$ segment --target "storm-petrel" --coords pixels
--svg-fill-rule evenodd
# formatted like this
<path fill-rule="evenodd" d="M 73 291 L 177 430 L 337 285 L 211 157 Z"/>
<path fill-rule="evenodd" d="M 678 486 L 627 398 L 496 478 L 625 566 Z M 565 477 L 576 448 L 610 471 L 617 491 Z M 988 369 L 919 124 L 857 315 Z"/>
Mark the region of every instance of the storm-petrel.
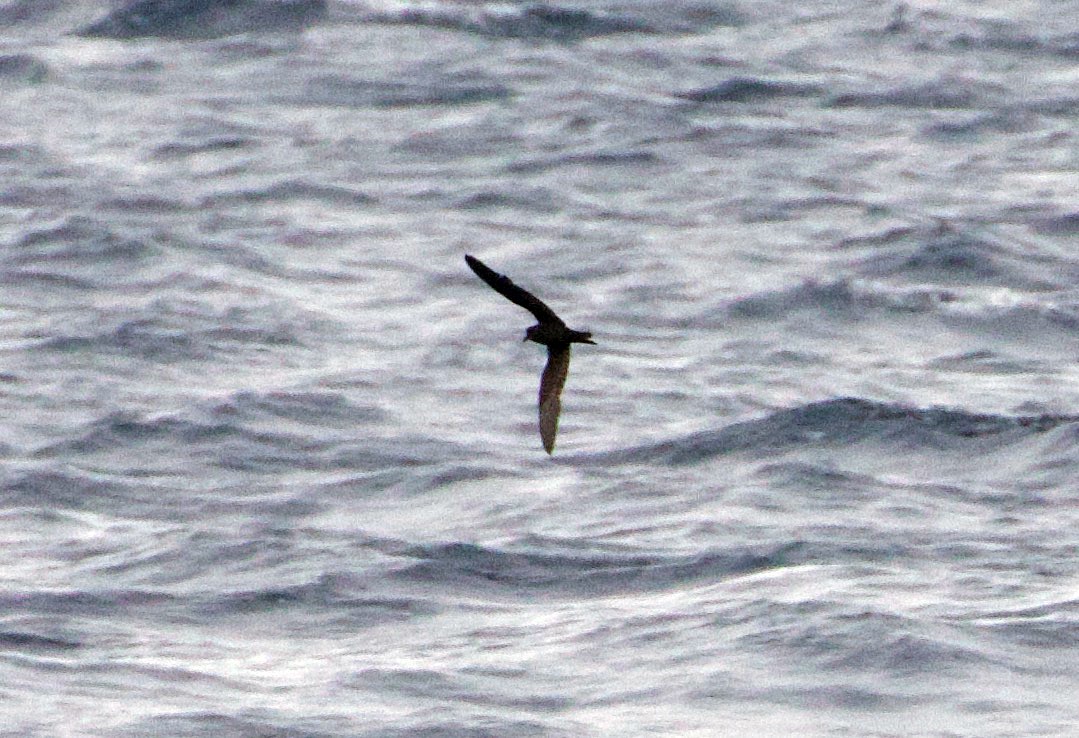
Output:
<path fill-rule="evenodd" d="M 509 278 L 494 271 L 477 259 L 469 255 L 464 255 L 468 266 L 485 282 L 503 296 L 532 313 L 539 323 L 528 328 L 524 340 L 529 340 L 545 345 L 548 351 L 548 359 L 541 378 L 539 394 L 539 429 L 544 448 L 549 455 L 553 452 L 561 404 L 560 397 L 568 372 L 571 342 L 595 344 L 591 339 L 591 333 L 571 329 L 543 302 L 529 292 L 514 284 Z"/>

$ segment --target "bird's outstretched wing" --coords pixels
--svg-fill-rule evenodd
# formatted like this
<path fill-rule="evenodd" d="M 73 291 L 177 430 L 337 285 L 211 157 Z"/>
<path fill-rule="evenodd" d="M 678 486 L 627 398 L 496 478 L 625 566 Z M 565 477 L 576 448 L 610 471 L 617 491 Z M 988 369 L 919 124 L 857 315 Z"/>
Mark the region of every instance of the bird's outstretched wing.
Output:
<path fill-rule="evenodd" d="M 540 323 L 552 322 L 557 324 L 564 325 L 563 321 L 542 301 L 524 289 L 516 285 L 507 277 L 496 272 L 471 255 L 465 255 L 465 259 L 470 268 L 485 282 L 496 291 L 514 303 L 530 311 Z"/>
<path fill-rule="evenodd" d="M 567 376 L 570 359 L 570 346 L 566 345 L 562 347 L 548 347 L 548 359 L 542 375 L 539 394 L 539 427 L 543 446 L 549 455 L 553 452 L 561 405 L 560 397 Z"/>

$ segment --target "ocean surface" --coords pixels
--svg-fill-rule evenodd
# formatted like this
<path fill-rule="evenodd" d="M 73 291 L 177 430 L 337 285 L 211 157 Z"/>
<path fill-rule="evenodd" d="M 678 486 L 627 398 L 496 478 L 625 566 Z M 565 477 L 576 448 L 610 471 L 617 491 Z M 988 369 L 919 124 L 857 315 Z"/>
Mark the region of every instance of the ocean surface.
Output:
<path fill-rule="evenodd" d="M 0 0 L 0 735 L 4 738 L 592 738 L 652 736 L 1079 736 L 1079 3 L 1058 1 L 762 2 L 617 0 L 416 2 L 319 0 Z M 464 264 L 469 252 L 543 298 L 574 328 L 592 330 L 598 346 L 575 346 L 554 456 L 543 453 L 535 421 L 543 348 L 520 340 L 533 317 L 490 290 Z"/>

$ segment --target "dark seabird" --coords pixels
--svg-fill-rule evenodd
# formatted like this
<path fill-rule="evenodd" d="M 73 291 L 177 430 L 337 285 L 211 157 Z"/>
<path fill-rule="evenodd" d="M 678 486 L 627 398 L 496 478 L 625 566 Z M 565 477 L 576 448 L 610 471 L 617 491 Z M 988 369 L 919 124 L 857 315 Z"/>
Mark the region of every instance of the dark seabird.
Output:
<path fill-rule="evenodd" d="M 595 345 L 590 333 L 571 329 L 544 303 L 529 292 L 514 284 L 509 278 L 494 271 L 477 259 L 469 255 L 464 255 L 468 266 L 493 289 L 514 303 L 528 310 L 538 319 L 538 324 L 527 328 L 524 340 L 529 340 L 545 345 L 548 351 L 548 359 L 541 378 L 539 394 L 539 429 L 544 448 L 550 455 L 553 451 L 561 404 L 560 397 L 568 372 L 571 344 L 575 342 Z"/>

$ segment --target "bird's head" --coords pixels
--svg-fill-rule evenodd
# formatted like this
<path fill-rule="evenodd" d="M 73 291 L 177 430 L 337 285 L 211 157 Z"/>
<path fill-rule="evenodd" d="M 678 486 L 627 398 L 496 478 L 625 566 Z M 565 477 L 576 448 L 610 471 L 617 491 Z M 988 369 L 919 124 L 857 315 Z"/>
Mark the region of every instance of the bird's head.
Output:
<path fill-rule="evenodd" d="M 532 340 L 538 342 L 542 342 L 538 340 L 538 336 L 541 326 L 539 324 L 528 327 L 526 331 L 523 341 L 526 342 Z"/>

